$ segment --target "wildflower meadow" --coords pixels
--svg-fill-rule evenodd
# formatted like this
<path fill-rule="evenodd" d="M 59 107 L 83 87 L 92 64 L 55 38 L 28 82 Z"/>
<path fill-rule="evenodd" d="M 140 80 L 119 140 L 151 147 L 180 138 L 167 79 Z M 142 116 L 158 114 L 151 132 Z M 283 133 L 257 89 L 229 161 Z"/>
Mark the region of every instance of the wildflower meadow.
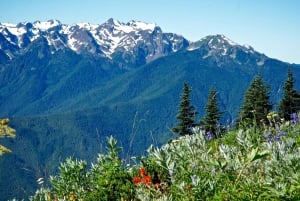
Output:
<path fill-rule="evenodd" d="M 132 161 L 124 162 L 119 155 L 120 150 L 117 145 L 117 141 L 112 137 L 108 138 L 107 153 L 99 155 L 96 163 L 89 168 L 85 161 L 72 159 L 70 158 L 60 165 L 60 174 L 51 177 L 49 186 L 44 185 L 41 178 L 39 182 L 42 187 L 29 199 L 33 201 L 64 200 L 300 200 L 300 128 L 298 114 L 293 114 L 292 121 L 282 121 L 276 113 L 269 113 L 268 117 L 269 123 L 259 128 L 254 127 L 230 130 L 220 138 L 214 139 L 207 135 L 204 131 L 197 127 L 193 129 L 193 134 L 178 137 L 171 140 L 162 147 L 149 146 L 147 155 L 139 157 L 132 157 Z"/>

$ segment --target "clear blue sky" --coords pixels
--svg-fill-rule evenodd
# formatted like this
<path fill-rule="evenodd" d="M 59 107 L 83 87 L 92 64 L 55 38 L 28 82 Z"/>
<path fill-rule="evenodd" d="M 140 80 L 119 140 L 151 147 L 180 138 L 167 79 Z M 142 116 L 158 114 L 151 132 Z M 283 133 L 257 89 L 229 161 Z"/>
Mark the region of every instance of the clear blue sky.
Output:
<path fill-rule="evenodd" d="M 71 24 L 81 22 L 88 22 L 96 24 L 101 24 L 110 18 L 116 19 L 122 22 L 127 22 L 131 20 L 136 20 L 151 23 L 155 23 L 161 27 L 164 32 L 172 32 L 180 34 L 192 41 L 196 41 L 208 35 L 215 34 L 223 34 L 235 42 L 242 44 L 248 44 L 254 47 L 258 51 L 263 53 L 270 57 L 275 58 L 292 63 L 296 63 L 300 64 L 300 0 L 187 0 L 183 1 L 175 0 L 170 1 L 166 0 L 152 0 L 150 1 L 138 0 L 51 0 L 2 0 L 0 4 L 1 9 L 0 16 L 0 22 L 6 22 L 15 23 L 27 21 L 32 22 L 38 20 L 43 21 L 51 19 L 57 19 L 66 24 Z"/>

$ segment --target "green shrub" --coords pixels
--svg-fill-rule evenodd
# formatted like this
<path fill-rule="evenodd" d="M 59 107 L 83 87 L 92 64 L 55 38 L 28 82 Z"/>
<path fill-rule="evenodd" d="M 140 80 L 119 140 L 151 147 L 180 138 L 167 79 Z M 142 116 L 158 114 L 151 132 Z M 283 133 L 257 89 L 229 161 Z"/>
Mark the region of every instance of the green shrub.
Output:
<path fill-rule="evenodd" d="M 300 153 L 297 130 L 299 131 L 299 125 L 291 125 L 290 122 L 279 124 L 277 128 L 269 127 L 265 130 L 261 130 L 254 128 L 232 131 L 228 137 L 226 135 L 222 138 L 215 141 L 206 141 L 204 131 L 195 129 L 195 134 L 190 136 L 183 136 L 175 140 L 159 149 L 150 149 L 149 156 L 161 169 L 169 171 L 170 185 L 164 195 L 173 200 L 299 200 L 300 180 Z M 274 133 L 271 141 L 265 136 L 266 132 L 271 130 Z"/>
<path fill-rule="evenodd" d="M 31 199 L 32 201 L 61 200 L 132 200 L 135 195 L 135 190 L 132 181 L 132 177 L 129 171 L 125 169 L 118 155 L 119 150 L 117 147 L 117 141 L 111 137 L 108 140 L 108 153 L 105 155 L 100 154 L 95 165 L 94 163 L 91 169 L 87 171 L 87 165 L 85 161 L 81 160 L 74 160 L 70 158 L 66 159 L 66 161 L 61 164 L 59 168 L 60 172 L 57 176 L 51 176 L 51 188 L 45 188 L 42 186 Z"/>
<path fill-rule="evenodd" d="M 89 201 L 100 200 L 106 201 L 113 200 L 131 200 L 134 198 L 135 192 L 134 186 L 132 182 L 132 177 L 128 171 L 124 167 L 118 155 L 118 149 L 116 146 L 117 142 L 114 138 L 110 137 L 108 140 L 108 155 L 99 155 L 97 160 L 97 164 L 93 166 L 90 173 L 93 183 L 93 185 L 90 192 L 87 193 L 87 197 L 83 200 Z"/>
<path fill-rule="evenodd" d="M 90 187 L 90 182 L 87 171 L 87 165 L 85 161 L 79 160 L 75 160 L 75 161 L 70 158 L 68 158 L 65 162 L 61 164 L 59 169 L 61 173 L 57 176 L 55 176 L 50 178 L 54 193 L 56 197 L 61 198 L 73 200 L 85 198 L 86 192 Z"/>

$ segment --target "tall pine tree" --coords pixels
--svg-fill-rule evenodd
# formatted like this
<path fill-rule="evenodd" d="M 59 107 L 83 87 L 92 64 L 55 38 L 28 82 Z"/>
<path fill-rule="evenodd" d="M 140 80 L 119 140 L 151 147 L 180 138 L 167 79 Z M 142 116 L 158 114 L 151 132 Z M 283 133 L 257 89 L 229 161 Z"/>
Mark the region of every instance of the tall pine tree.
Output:
<path fill-rule="evenodd" d="M 190 135 L 193 133 L 192 132 L 191 128 L 195 126 L 195 116 L 196 114 L 194 106 L 191 105 L 190 95 L 191 89 L 186 82 L 185 84 L 184 82 L 183 89 L 183 94 L 180 96 L 181 100 L 179 107 L 179 112 L 176 117 L 179 121 L 177 124 L 172 130 L 175 133 L 177 133 L 182 136 L 185 135 Z"/>
<path fill-rule="evenodd" d="M 246 92 L 244 97 L 244 101 L 240 110 L 239 115 L 239 122 L 242 122 L 243 124 L 250 125 L 254 123 L 257 125 L 260 125 L 261 121 L 266 122 L 267 120 L 267 115 L 272 108 L 272 104 L 269 100 L 270 95 L 269 94 L 269 88 L 263 81 L 261 74 L 259 74 L 259 75 L 255 77 L 251 83 L 249 88 Z"/>
<path fill-rule="evenodd" d="M 290 120 L 292 114 L 298 112 L 300 109 L 300 94 L 298 94 L 294 88 L 294 84 L 295 80 L 292 73 L 291 69 L 289 67 L 286 81 L 285 81 L 283 89 L 284 89 L 284 95 L 279 104 L 279 115 L 286 120 Z"/>
<path fill-rule="evenodd" d="M 206 115 L 202 118 L 200 122 L 200 126 L 204 126 L 203 127 L 206 132 L 210 132 L 210 135 L 213 135 L 214 139 L 216 137 L 220 137 L 221 133 L 216 131 L 219 123 L 219 121 L 223 113 L 219 111 L 218 107 L 217 96 L 217 91 L 213 88 L 211 88 L 209 94 L 208 101 L 205 107 L 206 113 Z"/>

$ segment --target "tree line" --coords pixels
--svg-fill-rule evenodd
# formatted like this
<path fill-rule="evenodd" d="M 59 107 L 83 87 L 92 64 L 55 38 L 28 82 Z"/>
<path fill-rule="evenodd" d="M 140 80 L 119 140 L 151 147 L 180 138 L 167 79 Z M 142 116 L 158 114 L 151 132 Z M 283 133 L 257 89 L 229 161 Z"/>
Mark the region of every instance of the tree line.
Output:
<path fill-rule="evenodd" d="M 192 90 L 187 83 L 183 83 L 183 92 L 180 96 L 181 101 L 179 105 L 179 111 L 176 117 L 178 119 L 178 123 L 172 128 L 172 132 L 181 135 L 189 135 L 193 134 L 192 128 L 196 126 L 202 127 L 205 130 L 207 139 L 220 138 L 223 132 L 219 122 L 224 112 L 220 111 L 218 104 L 217 91 L 215 88 L 211 88 L 209 92 L 207 103 L 205 107 L 206 115 L 200 119 L 198 123 L 196 121 L 196 117 L 197 113 L 194 106 L 191 103 L 190 94 Z M 245 126 L 252 126 L 254 125 L 259 126 L 263 124 L 267 124 L 268 120 L 267 117 L 272 108 L 272 105 L 270 101 L 269 86 L 264 82 L 260 72 L 252 81 L 244 96 L 244 101 L 240 109 L 238 119 L 236 123 L 236 127 Z M 287 78 L 285 81 L 283 89 L 283 97 L 280 101 L 278 108 L 279 117 L 287 121 L 292 120 L 297 112 L 300 111 L 300 94 L 294 88 L 295 79 L 290 68 L 288 69 Z M 0 137 L 15 137 L 15 130 L 8 126 L 9 122 L 9 119 L 0 119 Z M 0 144 L 0 155 L 11 152 L 11 150 Z"/>
<path fill-rule="evenodd" d="M 223 112 L 219 110 L 217 91 L 215 88 L 211 88 L 209 92 L 207 103 L 205 107 L 205 115 L 200 119 L 198 123 L 196 121 L 196 117 L 197 113 L 194 106 L 191 103 L 190 94 L 192 90 L 185 81 L 183 85 L 183 92 L 180 96 L 179 112 L 176 116 L 178 122 L 172 129 L 173 133 L 181 135 L 189 135 L 193 134 L 192 129 L 193 127 L 198 126 L 205 130 L 207 138 L 211 139 L 221 137 L 223 132 L 220 129 L 220 125 L 219 120 L 221 119 Z M 245 93 L 243 102 L 240 108 L 238 119 L 236 122 L 236 127 L 260 126 L 268 123 L 267 117 L 273 106 L 270 100 L 270 94 L 269 90 L 270 88 L 263 80 L 261 73 L 259 73 L 251 82 L 249 87 Z M 297 92 L 294 87 L 295 79 L 290 68 L 289 68 L 283 88 L 283 96 L 279 103 L 278 109 L 278 113 L 281 118 L 287 121 L 292 120 L 294 114 L 300 111 L 300 93 Z"/>

